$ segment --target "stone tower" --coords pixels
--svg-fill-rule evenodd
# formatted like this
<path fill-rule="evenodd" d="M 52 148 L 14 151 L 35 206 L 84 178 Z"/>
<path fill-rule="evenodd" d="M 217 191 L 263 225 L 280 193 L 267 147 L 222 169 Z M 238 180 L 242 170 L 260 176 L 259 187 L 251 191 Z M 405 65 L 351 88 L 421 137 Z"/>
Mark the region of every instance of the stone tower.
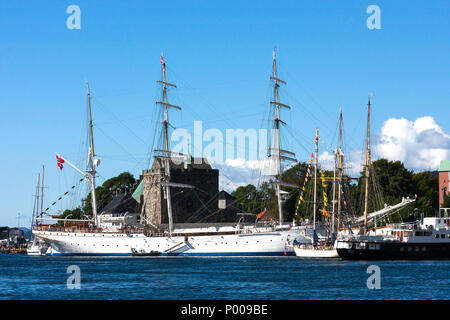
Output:
<path fill-rule="evenodd" d="M 193 223 L 201 221 L 210 221 L 209 216 L 214 217 L 218 209 L 218 205 L 217 196 L 219 192 L 219 170 L 212 168 L 206 158 L 193 158 L 189 156 L 180 161 L 170 160 L 170 182 L 192 185 L 195 189 L 190 189 L 175 187 L 171 187 L 171 193 L 173 217 L 173 223 Z M 155 225 L 168 224 L 167 203 L 166 196 L 164 190 L 159 183 L 164 176 L 164 161 L 160 158 L 156 158 L 150 170 L 144 170 L 143 173 L 144 186 L 143 191 L 143 217 L 146 222 Z"/>

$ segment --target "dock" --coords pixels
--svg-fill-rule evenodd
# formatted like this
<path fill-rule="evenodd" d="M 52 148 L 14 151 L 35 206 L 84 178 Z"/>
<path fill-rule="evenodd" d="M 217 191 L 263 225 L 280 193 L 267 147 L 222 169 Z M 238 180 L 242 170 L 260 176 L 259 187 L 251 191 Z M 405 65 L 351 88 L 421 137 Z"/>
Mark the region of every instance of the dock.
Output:
<path fill-rule="evenodd" d="M 0 248 L 0 253 L 3 254 L 27 254 L 27 249 L 25 248 Z"/>

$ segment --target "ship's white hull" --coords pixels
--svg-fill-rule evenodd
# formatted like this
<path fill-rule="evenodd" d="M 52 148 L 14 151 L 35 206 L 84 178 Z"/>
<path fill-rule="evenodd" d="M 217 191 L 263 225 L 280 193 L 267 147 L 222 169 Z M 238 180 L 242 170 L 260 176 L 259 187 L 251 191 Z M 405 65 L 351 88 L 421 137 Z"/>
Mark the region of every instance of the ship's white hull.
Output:
<path fill-rule="evenodd" d="M 288 244 L 295 241 L 308 244 L 309 240 L 303 237 L 299 228 L 289 230 L 278 230 L 262 232 L 252 232 L 240 234 L 180 236 L 169 237 L 165 236 L 153 236 L 149 237 L 142 234 L 110 233 L 76 233 L 45 231 L 33 231 L 35 235 L 50 245 L 47 255 L 78 255 L 127 256 L 131 255 L 133 249 L 146 252 L 157 251 L 164 255 L 195 256 L 260 256 L 293 255 L 294 251 Z"/>
<path fill-rule="evenodd" d="M 303 248 L 296 246 L 294 246 L 295 255 L 299 257 L 308 258 L 338 258 L 339 256 L 336 249 L 333 248 L 329 249 L 327 248 L 323 249 L 317 248 L 316 249 L 309 247 Z"/>

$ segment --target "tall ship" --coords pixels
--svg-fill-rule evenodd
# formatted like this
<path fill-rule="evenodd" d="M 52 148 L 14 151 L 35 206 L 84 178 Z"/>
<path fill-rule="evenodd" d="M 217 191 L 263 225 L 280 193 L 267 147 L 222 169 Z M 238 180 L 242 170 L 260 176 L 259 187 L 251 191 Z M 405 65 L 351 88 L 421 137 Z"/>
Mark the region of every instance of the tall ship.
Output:
<path fill-rule="evenodd" d="M 327 210 L 327 198 L 325 190 L 326 188 L 325 179 L 322 172 L 321 176 L 323 191 L 323 207 L 322 212 L 325 219 L 325 228 L 322 228 L 322 236 L 319 237 L 318 233 L 316 220 L 317 204 L 317 185 L 318 175 L 317 173 L 318 163 L 319 129 L 316 129 L 315 146 L 314 185 L 313 198 L 313 236 L 310 244 L 298 243 L 293 243 L 293 248 L 296 256 L 303 258 L 339 258 L 338 254 L 334 246 L 336 237 L 335 218 L 335 207 L 336 202 L 335 198 L 336 192 L 336 159 L 339 155 L 340 160 L 342 155 L 341 148 L 342 118 L 342 111 L 340 117 L 340 124 L 339 149 L 335 152 L 334 171 L 333 169 L 334 174 L 332 179 L 333 183 L 333 189 L 332 187 L 333 197 L 332 203 L 333 205 L 331 215 L 331 217 Z M 338 193 L 340 200 L 341 190 L 339 187 Z M 327 223 L 327 216 L 331 222 L 332 223 Z M 338 210 L 338 217 L 340 214 L 340 210 Z M 309 171 L 311 167 L 311 163 L 308 169 Z M 301 201 L 299 200 L 298 206 L 300 205 Z M 341 167 L 341 163 L 340 161 L 339 167 Z"/>
<path fill-rule="evenodd" d="M 87 219 L 61 219 L 41 218 L 39 223 L 33 225 L 33 234 L 49 246 L 46 255 L 57 256 L 61 255 L 146 256 L 168 255 L 185 256 L 274 256 L 294 254 L 290 242 L 309 243 L 308 239 L 304 237 L 303 227 L 284 222 L 282 204 L 281 160 L 295 160 L 292 152 L 281 149 L 279 134 L 280 120 L 280 107 L 289 107 L 278 101 L 278 87 L 286 83 L 277 77 L 275 50 L 273 60 L 273 74 L 270 78 L 274 83 L 274 101 L 270 102 L 276 109 L 274 137 L 276 144 L 271 150 L 271 156 L 277 165 L 277 171 L 274 176 L 274 183 L 278 200 L 278 221 L 272 220 L 261 221 L 257 215 L 242 213 L 234 223 L 177 223 L 178 216 L 174 214 L 174 207 L 178 208 L 178 215 L 190 215 L 186 221 L 195 218 L 195 214 L 191 214 L 192 202 L 187 201 L 181 209 L 179 204 L 172 199 L 178 195 L 193 192 L 203 183 L 203 189 L 210 187 L 208 180 L 203 178 L 202 172 L 211 172 L 211 168 L 205 159 L 194 158 L 189 154 L 184 154 L 171 151 L 169 140 L 169 131 L 171 127 L 169 120 L 169 111 L 182 108 L 168 102 L 168 89 L 175 89 L 176 85 L 166 81 L 166 66 L 163 55 L 161 56 L 162 72 L 162 79 L 157 81 L 162 90 L 162 99 L 156 102 L 162 113 L 161 148 L 154 150 L 154 163 L 150 170 L 144 170 L 141 182 L 133 193 L 133 197 L 140 203 L 140 212 L 97 210 L 95 174 L 100 161 L 95 155 L 89 84 L 87 90 L 89 118 L 89 151 L 86 171 L 82 170 L 62 155 L 56 154 L 58 166 L 69 165 L 78 172 L 89 185 L 92 211 L 92 216 Z M 42 224 L 45 219 L 58 221 L 59 224 Z M 227 201 L 218 197 L 219 207 Z M 175 179 L 174 172 L 178 172 L 182 178 Z M 197 179 L 197 186 L 192 182 Z M 248 216 L 255 221 L 249 221 Z"/>
<path fill-rule="evenodd" d="M 389 206 L 368 214 L 369 189 L 368 185 L 370 172 L 369 168 L 371 164 L 370 141 L 370 100 L 369 98 L 368 107 L 366 153 L 365 171 L 364 176 L 365 184 L 364 215 L 356 218 L 354 222 L 361 225 L 360 232 L 355 232 L 350 228 L 340 232 L 336 243 L 336 250 L 341 258 L 347 260 L 416 260 L 439 259 L 450 259 L 450 208 L 441 208 L 439 215 L 434 217 L 425 217 L 413 222 L 404 222 L 397 224 L 390 224 L 383 227 L 377 227 L 377 220 L 388 216 L 416 200 L 408 197 L 403 198 L 401 202 L 393 206 Z"/>

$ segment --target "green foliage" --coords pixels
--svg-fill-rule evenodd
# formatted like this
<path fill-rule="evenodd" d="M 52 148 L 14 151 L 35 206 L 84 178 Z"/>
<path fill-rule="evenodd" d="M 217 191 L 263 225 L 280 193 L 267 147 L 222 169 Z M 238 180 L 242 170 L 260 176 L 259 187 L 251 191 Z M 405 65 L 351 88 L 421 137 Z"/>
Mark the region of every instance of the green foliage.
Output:
<path fill-rule="evenodd" d="M 61 219 L 66 219 L 64 218 L 71 219 L 77 219 L 81 220 L 84 219 L 84 214 L 81 208 L 75 208 L 77 209 L 69 210 L 71 209 L 67 209 L 58 217 Z M 58 224 L 58 225 L 62 226 L 64 223 L 63 221 L 59 221 Z"/>
<path fill-rule="evenodd" d="M 128 172 L 124 172 L 119 175 L 115 177 L 109 179 L 104 182 L 102 186 L 95 187 L 96 194 L 97 206 L 98 211 L 102 210 L 113 198 L 116 190 L 122 190 L 126 189 L 131 190 L 136 181 L 134 177 Z M 90 192 L 87 197 L 83 200 L 84 202 L 83 212 L 88 215 L 92 217 L 91 194 Z"/>
<path fill-rule="evenodd" d="M 373 180 L 369 180 L 369 213 L 380 209 L 384 204 L 393 205 L 399 203 L 403 197 L 411 197 L 418 196 L 417 201 L 403 209 L 389 218 L 389 222 L 398 222 L 412 215 L 418 218 L 419 214 L 432 215 L 436 214 L 438 210 L 438 177 L 430 172 L 413 173 L 413 171 L 406 169 L 401 161 L 389 161 L 385 159 L 380 159 L 372 163 L 371 175 L 370 179 L 376 179 L 378 189 L 374 188 Z M 275 190 L 267 183 L 258 190 L 254 185 L 248 185 L 235 190 L 232 195 L 238 199 L 237 203 L 240 210 L 247 212 L 257 213 L 267 208 L 275 219 L 278 215 L 277 202 Z M 356 183 L 351 183 L 352 179 L 344 175 L 342 180 L 344 193 L 348 206 L 348 213 L 355 216 L 361 216 L 364 212 L 364 177 L 362 172 Z M 283 181 L 298 185 L 301 189 L 307 171 L 308 163 L 298 163 L 297 165 L 285 171 L 282 176 Z M 289 196 L 283 206 L 284 216 L 289 222 L 293 218 L 300 194 L 299 189 L 284 187 L 281 190 L 289 192 Z M 304 218 L 311 218 L 313 214 L 312 207 L 313 179 L 307 182 L 303 198 L 307 200 L 300 205 L 298 215 Z M 318 179 L 317 188 L 317 209 L 316 216 L 319 221 L 322 217 L 323 195 L 322 183 Z M 328 198 L 328 212 L 332 211 L 332 183 L 327 180 L 326 191 Z M 446 196 L 444 204 L 450 208 L 450 196 Z M 332 177 L 334 172 L 325 172 L 325 176 Z M 342 214 L 346 213 L 342 207 Z"/>
<path fill-rule="evenodd" d="M 101 186 L 96 187 L 97 210 L 99 211 L 107 205 L 113 198 L 116 190 L 120 190 L 124 191 L 126 189 L 130 191 L 136 181 L 132 174 L 128 172 L 123 172 L 117 176 L 109 179 L 104 182 Z M 91 193 L 89 193 L 86 198 L 82 200 L 84 204 L 82 208 L 78 208 L 71 210 L 65 210 L 60 216 L 60 218 L 64 218 L 70 215 L 70 219 L 83 219 L 84 214 L 85 215 L 92 218 Z"/>
<path fill-rule="evenodd" d="M 271 213 L 272 213 L 276 210 L 277 204 L 275 195 L 275 191 L 269 184 L 265 183 L 258 189 L 254 186 L 250 184 L 246 186 L 240 186 L 230 194 L 237 199 L 236 205 L 242 212 L 253 213 L 258 213 L 266 209 Z"/>
<path fill-rule="evenodd" d="M 435 215 L 439 208 L 439 204 L 438 201 L 439 197 L 438 182 L 438 177 L 429 172 L 422 172 L 414 175 L 413 180 L 415 187 L 415 192 L 418 196 L 417 200 L 414 207 L 417 208 L 420 213 L 423 213 L 427 216 Z"/>

